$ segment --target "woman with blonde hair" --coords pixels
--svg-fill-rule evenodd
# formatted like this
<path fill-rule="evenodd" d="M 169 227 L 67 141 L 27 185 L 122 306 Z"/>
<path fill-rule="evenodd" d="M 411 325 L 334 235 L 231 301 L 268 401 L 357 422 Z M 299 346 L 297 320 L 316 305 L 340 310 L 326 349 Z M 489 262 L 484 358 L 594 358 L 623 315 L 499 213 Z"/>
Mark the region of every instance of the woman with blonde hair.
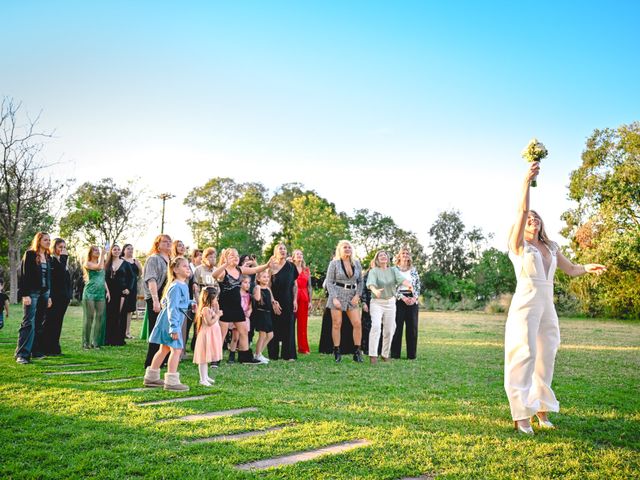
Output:
<path fill-rule="evenodd" d="M 401 355 L 402 344 L 403 328 L 406 324 L 406 340 L 407 358 L 412 360 L 416 358 L 417 350 L 419 303 L 419 296 L 421 288 L 419 275 L 412 263 L 411 253 L 408 247 L 401 247 L 395 257 L 395 264 L 403 278 L 408 281 L 412 286 L 411 290 L 403 285 L 399 286 L 396 293 L 396 316 L 395 318 L 396 328 L 391 345 L 391 358 L 399 359 Z"/>
<path fill-rule="evenodd" d="M 241 292 L 242 276 L 261 272 L 269 268 L 270 262 L 257 267 L 239 266 L 239 256 L 236 248 L 227 248 L 221 252 L 218 267 L 213 273 L 213 277 L 218 281 L 220 290 L 219 299 L 219 306 L 223 313 L 219 320 L 223 342 L 227 334 L 230 322 L 234 324 L 239 333 L 238 346 L 238 363 L 261 363 L 254 359 L 248 344 L 248 333 L 246 323 L 245 313 L 242 307 Z"/>
<path fill-rule="evenodd" d="M 371 328 L 368 342 L 370 363 L 375 364 L 378 356 L 378 348 L 381 332 L 381 324 L 384 328 L 383 333 L 382 351 L 381 355 L 383 361 L 388 361 L 390 357 L 391 342 L 396 326 L 395 321 L 396 307 L 395 296 L 397 288 L 401 285 L 410 290 L 412 289 L 411 283 L 403 277 L 397 267 L 389 267 L 390 260 L 386 251 L 380 250 L 375 255 L 371 262 L 366 284 L 372 295 L 370 303 Z"/>
<path fill-rule="evenodd" d="M 342 358 L 340 349 L 342 318 L 342 312 L 346 313 L 353 327 L 353 338 L 355 349 L 353 360 L 357 362 L 362 362 L 361 342 L 362 330 L 359 305 L 363 289 L 363 280 L 361 263 L 354 258 L 353 248 L 349 240 L 342 240 L 337 243 L 334 259 L 329 264 L 326 277 L 326 287 L 329 294 L 326 308 L 331 308 L 333 350 L 335 362 L 340 362 Z"/>
<path fill-rule="evenodd" d="M 517 279 L 517 285 L 510 307 L 505 329 L 505 368 L 504 385 L 509 401 L 515 429 L 520 433 L 533 435 L 530 418 L 537 417 L 540 428 L 555 428 L 548 418 L 547 412 L 559 412 L 559 404 L 551 387 L 556 354 L 560 341 L 558 319 L 553 301 L 553 278 L 557 267 L 570 276 L 579 276 L 587 273 L 600 274 L 607 269 L 601 264 L 574 265 L 560 251 L 557 244 L 549 240 L 540 216 L 530 208 L 530 183 L 539 173 L 539 162 L 532 162 L 526 175 L 518 205 L 518 215 L 509 235 L 509 256 L 514 266 Z"/>
<path fill-rule="evenodd" d="M 48 233 L 38 232 L 34 237 L 29 248 L 25 253 L 22 260 L 18 286 L 18 296 L 22 301 L 24 313 L 22 322 L 19 331 L 19 336 L 15 352 L 16 362 L 20 364 L 26 364 L 30 362 L 33 350 L 33 356 L 37 358 L 43 356 L 39 349 L 37 336 L 41 333 L 46 311 L 53 304 L 50 295 L 51 284 L 50 245 L 51 241 Z"/>

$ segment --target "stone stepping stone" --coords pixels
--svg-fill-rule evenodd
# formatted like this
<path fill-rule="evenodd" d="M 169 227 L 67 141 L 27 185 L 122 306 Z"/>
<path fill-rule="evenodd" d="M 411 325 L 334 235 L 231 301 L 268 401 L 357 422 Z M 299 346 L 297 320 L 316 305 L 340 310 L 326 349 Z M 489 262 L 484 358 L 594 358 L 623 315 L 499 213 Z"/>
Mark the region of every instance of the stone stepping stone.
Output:
<path fill-rule="evenodd" d="M 182 443 L 194 444 L 216 442 L 233 441 L 256 436 L 260 436 L 265 435 L 272 432 L 277 431 L 283 430 L 286 426 L 279 426 L 277 427 L 273 427 L 262 430 L 251 431 L 234 434 L 222 435 L 213 437 L 196 439 L 192 440 L 186 440 Z"/>
<path fill-rule="evenodd" d="M 101 380 L 97 380 L 90 383 L 122 383 L 138 379 L 142 382 L 142 377 L 131 377 L 127 378 L 121 378 L 113 379 Z"/>
<path fill-rule="evenodd" d="M 90 363 L 84 363 L 66 364 L 58 364 L 50 363 L 42 366 L 49 367 L 74 367 L 87 366 L 94 365 L 96 364 Z"/>
<path fill-rule="evenodd" d="M 200 396 L 185 397 L 181 397 L 169 399 L 137 403 L 136 406 L 148 406 L 165 404 L 172 403 L 176 403 L 192 401 L 201 400 L 212 396 L 214 395 L 198 395 Z M 146 389 L 151 390 L 151 387 Z"/>
<path fill-rule="evenodd" d="M 236 468 L 243 470 L 260 470 L 294 464 L 299 462 L 311 460 L 324 455 L 333 455 L 371 444 L 368 440 L 362 439 L 352 441 L 336 444 L 310 451 L 301 452 L 289 455 L 237 465 Z"/>
<path fill-rule="evenodd" d="M 103 392 L 105 393 L 119 393 L 134 392 L 149 391 L 152 389 L 148 387 L 140 387 L 138 388 L 121 389 L 113 390 L 109 390 Z"/>
<path fill-rule="evenodd" d="M 180 417 L 173 419 L 167 419 L 164 421 L 174 420 L 191 421 L 195 421 L 218 417 L 231 416 L 238 415 L 244 413 L 257 411 L 258 409 L 254 407 L 250 407 L 246 408 L 234 409 L 220 411 L 210 412 L 202 414 L 197 414 Z"/>
<path fill-rule="evenodd" d="M 93 370 L 71 371 L 48 372 L 43 373 L 46 375 L 77 375 L 88 374 L 103 373 L 112 371 L 112 369 L 100 369 L 98 370 Z"/>

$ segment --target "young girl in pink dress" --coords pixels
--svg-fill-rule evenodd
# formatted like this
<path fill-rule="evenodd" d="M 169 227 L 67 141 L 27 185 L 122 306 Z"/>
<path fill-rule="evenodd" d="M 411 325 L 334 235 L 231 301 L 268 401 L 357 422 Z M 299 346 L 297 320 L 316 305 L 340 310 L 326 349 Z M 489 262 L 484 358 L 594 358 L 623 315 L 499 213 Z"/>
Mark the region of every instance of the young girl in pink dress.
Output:
<path fill-rule="evenodd" d="M 208 376 L 208 364 L 222 359 L 222 340 L 220 328 L 218 324 L 218 319 L 224 314 L 219 308 L 217 297 L 219 290 L 215 287 L 208 287 L 204 287 L 200 293 L 199 305 L 195 321 L 197 334 L 195 347 L 193 357 L 193 363 L 198 365 L 200 380 L 200 384 L 204 386 L 212 386 L 215 380 Z"/>

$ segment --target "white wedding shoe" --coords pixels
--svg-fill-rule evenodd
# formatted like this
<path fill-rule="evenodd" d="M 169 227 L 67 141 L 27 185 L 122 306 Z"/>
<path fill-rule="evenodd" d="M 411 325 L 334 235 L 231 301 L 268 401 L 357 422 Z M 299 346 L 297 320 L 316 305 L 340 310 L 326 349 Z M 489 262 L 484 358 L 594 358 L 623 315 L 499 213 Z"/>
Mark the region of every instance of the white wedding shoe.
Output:
<path fill-rule="evenodd" d="M 522 434 L 529 435 L 534 435 L 534 432 L 531 426 L 532 425 L 525 426 L 520 424 L 519 421 L 514 421 L 514 427 L 517 432 Z"/>
<path fill-rule="evenodd" d="M 538 419 L 539 426 L 540 428 L 545 429 L 555 429 L 555 425 L 546 418 L 546 419 L 541 418 L 537 413 L 534 417 Z"/>

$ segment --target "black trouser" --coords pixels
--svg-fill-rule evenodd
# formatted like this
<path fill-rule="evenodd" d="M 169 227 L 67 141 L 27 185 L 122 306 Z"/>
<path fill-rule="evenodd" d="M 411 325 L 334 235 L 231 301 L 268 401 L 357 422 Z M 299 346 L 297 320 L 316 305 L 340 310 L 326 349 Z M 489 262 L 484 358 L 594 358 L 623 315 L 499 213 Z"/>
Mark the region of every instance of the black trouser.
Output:
<path fill-rule="evenodd" d="M 71 299 L 64 297 L 52 297 L 52 307 L 46 311 L 42 334 L 39 342 L 43 353 L 50 355 L 56 355 L 61 354 L 60 337 L 64 317 Z"/>
<path fill-rule="evenodd" d="M 152 331 L 155 326 L 157 319 L 159 315 L 159 312 L 156 313 L 153 309 L 153 300 L 147 298 L 146 303 L 148 322 L 148 333 L 150 337 Z M 148 350 L 145 362 L 145 368 L 150 366 L 152 362 L 153 358 L 159 349 L 161 345 L 154 343 L 149 342 L 148 346 Z"/>
<path fill-rule="evenodd" d="M 285 360 L 297 359 L 297 355 L 295 339 L 295 316 L 292 308 L 285 307 L 280 315 L 273 315 L 273 326 L 274 336 L 268 345 L 268 349 L 269 359 L 276 360 L 280 357 Z M 282 342 L 282 350 L 280 353 L 280 342 Z"/>
<path fill-rule="evenodd" d="M 396 302 L 396 330 L 393 337 L 391 347 L 391 358 L 400 358 L 402 345 L 403 327 L 406 322 L 406 337 L 407 359 L 415 359 L 416 355 L 418 334 L 418 313 L 419 309 L 417 304 L 409 305 L 400 300 Z"/>

